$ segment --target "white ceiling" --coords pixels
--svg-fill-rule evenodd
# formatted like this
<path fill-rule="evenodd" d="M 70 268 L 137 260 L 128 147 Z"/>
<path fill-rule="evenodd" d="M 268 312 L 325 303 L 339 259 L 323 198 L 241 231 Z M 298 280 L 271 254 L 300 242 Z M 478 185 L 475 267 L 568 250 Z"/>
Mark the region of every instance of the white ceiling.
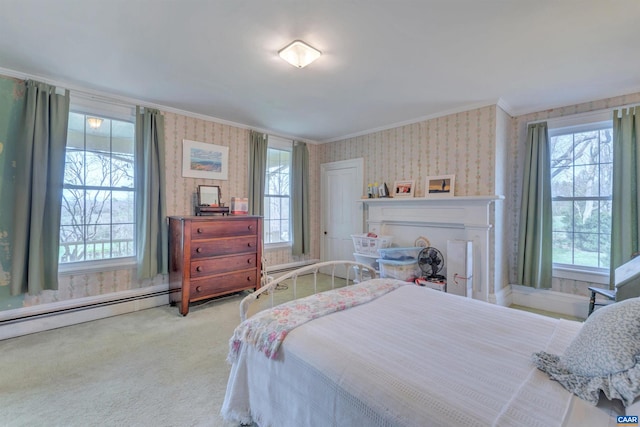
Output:
<path fill-rule="evenodd" d="M 640 0 L 161 0 L 0 0 L 0 67 L 53 82 L 205 116 L 281 135 L 315 141 L 329 141 L 497 102 L 512 116 L 640 91 Z M 306 68 L 298 70 L 280 59 L 276 52 L 294 39 L 302 39 L 322 51 L 324 56 Z"/>

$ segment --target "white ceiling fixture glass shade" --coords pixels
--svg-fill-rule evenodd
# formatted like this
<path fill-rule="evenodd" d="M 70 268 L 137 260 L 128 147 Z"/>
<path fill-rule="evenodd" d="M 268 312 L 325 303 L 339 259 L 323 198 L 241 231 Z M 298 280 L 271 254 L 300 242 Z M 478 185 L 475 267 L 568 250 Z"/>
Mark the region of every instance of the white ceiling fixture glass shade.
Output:
<path fill-rule="evenodd" d="M 101 125 L 103 121 L 102 119 L 94 117 L 88 117 L 87 120 L 87 122 L 90 128 L 94 129 L 98 129 Z"/>
<path fill-rule="evenodd" d="M 296 40 L 291 43 L 279 51 L 278 53 L 281 58 L 298 68 L 302 68 L 310 64 L 321 56 L 321 52 L 300 40 Z"/>

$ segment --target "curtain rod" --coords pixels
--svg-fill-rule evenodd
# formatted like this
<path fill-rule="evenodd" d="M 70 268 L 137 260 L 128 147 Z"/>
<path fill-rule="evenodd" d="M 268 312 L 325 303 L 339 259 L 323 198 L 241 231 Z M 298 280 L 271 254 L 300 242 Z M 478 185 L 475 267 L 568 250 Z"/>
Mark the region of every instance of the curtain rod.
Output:
<path fill-rule="evenodd" d="M 593 115 L 600 114 L 605 112 L 609 112 L 613 113 L 614 110 L 622 110 L 631 108 L 640 107 L 640 103 L 633 104 L 628 104 L 620 106 L 613 107 L 609 107 L 602 109 L 572 114 L 563 115 L 563 116 L 552 117 L 544 119 L 540 119 L 526 122 L 526 126 L 533 124 L 558 120 L 569 117 L 577 117 Z"/>
<path fill-rule="evenodd" d="M 94 93 L 83 90 L 75 89 L 71 89 L 71 96 L 82 99 L 94 101 L 98 101 L 101 103 L 109 104 L 117 106 L 130 108 L 134 108 L 139 105 L 144 108 L 153 108 L 141 104 L 134 100 L 127 100 L 115 98 L 101 94 Z"/>
<path fill-rule="evenodd" d="M 618 117 L 620 117 L 623 112 L 622 110 L 627 109 L 637 108 L 640 107 L 640 103 L 636 104 L 632 104 L 619 107 L 615 107 L 614 110 L 619 110 L 618 113 Z"/>

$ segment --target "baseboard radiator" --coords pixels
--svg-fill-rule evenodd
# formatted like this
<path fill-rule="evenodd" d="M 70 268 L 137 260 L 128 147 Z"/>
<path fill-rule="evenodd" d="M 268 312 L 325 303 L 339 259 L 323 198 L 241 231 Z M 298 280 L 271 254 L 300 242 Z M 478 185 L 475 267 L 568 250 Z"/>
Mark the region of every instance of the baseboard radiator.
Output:
<path fill-rule="evenodd" d="M 580 318 L 586 319 L 588 315 L 588 309 L 589 297 L 554 291 L 549 289 L 536 289 L 521 285 L 511 284 L 511 299 L 513 304 L 551 312 L 564 314 Z"/>
<path fill-rule="evenodd" d="M 132 312 L 169 304 L 169 291 L 167 283 L 142 289 L 118 292 L 113 294 L 75 299 L 32 307 L 26 307 L 0 312 L 0 340 L 43 331 Z"/>
<path fill-rule="evenodd" d="M 113 294 L 75 299 L 31 307 L 26 307 L 0 312 L 0 340 L 58 328 L 155 307 L 169 305 L 169 291 L 167 283 L 142 289 L 118 292 Z M 310 260 L 267 267 L 267 274 L 272 277 L 278 277 L 290 271 L 320 261 L 318 260 Z"/>
<path fill-rule="evenodd" d="M 312 259 L 314 260 L 309 260 L 289 263 L 272 266 L 266 266 L 266 274 L 270 277 L 277 278 L 289 272 L 302 267 L 316 263 L 321 261 L 318 259 Z"/>

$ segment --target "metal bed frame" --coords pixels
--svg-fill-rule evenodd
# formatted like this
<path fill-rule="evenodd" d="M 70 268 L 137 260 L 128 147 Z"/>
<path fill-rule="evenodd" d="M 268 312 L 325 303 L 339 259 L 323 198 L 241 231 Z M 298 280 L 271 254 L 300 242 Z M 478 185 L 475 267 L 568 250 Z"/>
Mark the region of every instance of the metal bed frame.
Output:
<path fill-rule="evenodd" d="M 242 321 L 246 320 L 248 311 L 252 303 L 256 302 L 259 297 L 267 292 L 270 297 L 270 306 L 274 307 L 274 292 L 279 284 L 291 278 L 293 286 L 293 299 L 297 299 L 297 280 L 299 276 L 314 274 L 313 285 L 314 293 L 317 293 L 317 283 L 318 273 L 331 275 L 331 289 L 335 288 L 336 272 L 346 268 L 346 278 L 338 277 L 336 278 L 346 280 L 345 286 L 355 283 L 355 280 L 362 281 L 364 277 L 367 279 L 377 277 L 377 271 L 371 266 L 351 260 L 336 260 L 317 263 L 299 268 L 275 279 L 271 277 L 266 276 L 265 284 L 256 291 L 243 298 L 240 303 L 240 316 Z M 324 271 L 330 271 L 330 273 L 324 273 L 319 270 L 324 268 Z M 353 271 L 353 278 L 350 278 L 351 274 Z M 365 273 L 370 276 L 366 278 Z"/>

